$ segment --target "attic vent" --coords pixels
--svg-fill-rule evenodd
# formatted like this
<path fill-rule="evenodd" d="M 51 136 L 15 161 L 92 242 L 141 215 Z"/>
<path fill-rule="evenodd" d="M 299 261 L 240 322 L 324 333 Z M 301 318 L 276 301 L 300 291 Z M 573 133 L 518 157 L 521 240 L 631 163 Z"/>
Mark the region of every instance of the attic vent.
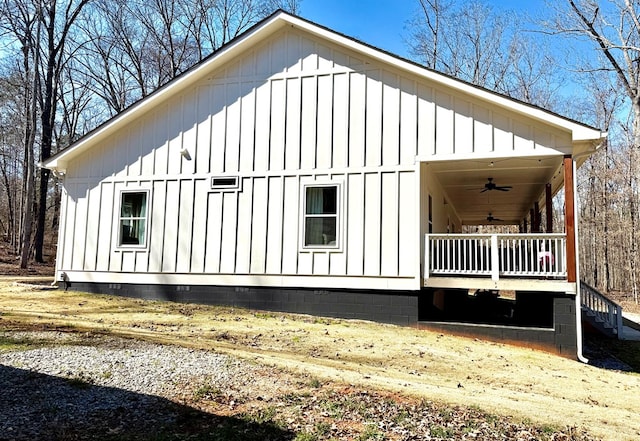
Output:
<path fill-rule="evenodd" d="M 228 176 L 223 177 L 211 177 L 211 189 L 215 191 L 241 191 L 241 181 L 239 177 L 235 176 Z"/>

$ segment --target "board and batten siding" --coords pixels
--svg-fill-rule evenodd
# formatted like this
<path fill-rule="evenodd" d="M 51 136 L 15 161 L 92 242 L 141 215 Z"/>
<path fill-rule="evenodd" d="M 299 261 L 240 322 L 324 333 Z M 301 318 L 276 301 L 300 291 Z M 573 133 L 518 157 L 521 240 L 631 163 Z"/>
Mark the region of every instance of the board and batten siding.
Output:
<path fill-rule="evenodd" d="M 145 181 L 111 180 L 92 186 L 80 182 L 68 183 L 64 198 L 61 243 L 67 244 L 60 251 L 58 266 L 66 272 L 163 273 L 264 276 L 297 276 L 302 275 L 413 278 L 415 261 L 410 248 L 415 211 L 415 194 L 414 171 L 386 171 L 330 175 L 330 181 L 340 183 L 344 200 L 341 206 L 345 242 L 341 251 L 302 251 L 299 245 L 301 223 L 299 219 L 302 184 L 312 182 L 325 182 L 328 176 L 301 175 L 255 176 L 242 178 L 242 192 L 211 192 L 209 179 L 199 177 Z M 118 196 L 123 189 L 150 189 L 148 248 L 139 250 L 118 249 L 116 245 Z"/>
<path fill-rule="evenodd" d="M 107 141 L 100 143 L 67 165 L 62 204 L 57 270 L 73 273 L 77 280 L 104 282 L 120 280 L 116 274 L 127 274 L 127 282 L 162 283 L 179 281 L 171 275 L 188 275 L 181 283 L 416 289 L 420 288 L 420 166 L 415 157 L 485 154 L 489 152 L 546 151 L 571 143 L 566 132 L 542 130 L 523 116 L 508 115 L 505 110 L 460 95 L 441 86 L 290 28 L 279 32 L 195 86 L 174 94 L 149 112 L 135 119 Z M 340 184 L 342 242 L 339 250 L 304 251 L 300 246 L 302 187 L 311 182 L 330 182 Z M 147 248 L 135 250 L 117 248 L 117 211 L 122 190 L 149 190 Z M 242 191 L 212 192 L 210 182 L 211 176 L 238 176 Z"/>

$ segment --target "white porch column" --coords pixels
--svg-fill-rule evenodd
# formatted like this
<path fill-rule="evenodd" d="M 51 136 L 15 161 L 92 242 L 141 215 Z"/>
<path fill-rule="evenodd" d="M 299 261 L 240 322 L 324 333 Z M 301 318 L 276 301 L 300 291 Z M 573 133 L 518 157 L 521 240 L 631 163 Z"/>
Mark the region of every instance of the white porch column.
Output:
<path fill-rule="evenodd" d="M 428 234 L 424 234 L 424 252 L 423 273 L 423 277 L 425 280 L 429 278 L 430 268 L 429 261 L 430 263 L 430 239 Z"/>

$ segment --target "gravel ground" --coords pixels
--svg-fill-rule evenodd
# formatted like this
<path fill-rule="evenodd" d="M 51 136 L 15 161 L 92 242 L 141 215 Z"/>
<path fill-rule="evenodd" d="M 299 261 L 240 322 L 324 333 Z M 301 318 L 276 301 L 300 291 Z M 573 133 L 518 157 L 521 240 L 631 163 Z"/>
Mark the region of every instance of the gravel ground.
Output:
<path fill-rule="evenodd" d="M 10 336 L 15 341 L 37 341 L 56 345 L 21 351 L 0 353 L 0 408 L 0 440 L 67 439 L 90 438 L 100 434 L 117 436 L 120 431 L 157 432 L 163 427 L 174 424 L 181 413 L 180 405 L 170 400 L 183 395 L 190 385 L 206 382 L 222 387 L 238 378 L 241 363 L 215 353 L 105 337 L 79 337 L 59 332 L 42 334 L 36 333 L 15 333 Z"/>
<path fill-rule="evenodd" d="M 505 417 L 489 415 L 476 408 L 452 407 L 382 391 L 367 391 L 348 385 L 325 383 L 303 374 L 293 374 L 208 351 L 204 351 L 99 335 L 50 331 L 8 332 L 0 332 L 0 342 L 10 343 L 11 351 L 0 351 L 0 440 L 102 441 L 181 440 L 267 441 L 272 440 L 373 440 L 386 439 L 403 441 L 445 439 L 509 440 L 592 440 L 581 429 L 537 427 Z"/>

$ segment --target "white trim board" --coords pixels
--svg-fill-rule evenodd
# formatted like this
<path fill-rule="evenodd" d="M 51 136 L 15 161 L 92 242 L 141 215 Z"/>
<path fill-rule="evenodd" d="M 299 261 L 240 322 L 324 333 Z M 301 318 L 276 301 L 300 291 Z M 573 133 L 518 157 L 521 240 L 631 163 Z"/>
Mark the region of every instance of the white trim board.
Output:
<path fill-rule="evenodd" d="M 361 277 L 339 276 L 320 276 L 316 275 L 302 276 L 289 276 L 254 274 L 213 274 L 155 273 L 97 272 L 64 271 L 66 277 L 63 279 L 60 273 L 57 280 L 68 280 L 70 282 L 99 283 L 174 285 L 248 286 L 295 288 L 342 289 L 375 289 L 420 291 L 420 278 L 408 277 Z"/>

